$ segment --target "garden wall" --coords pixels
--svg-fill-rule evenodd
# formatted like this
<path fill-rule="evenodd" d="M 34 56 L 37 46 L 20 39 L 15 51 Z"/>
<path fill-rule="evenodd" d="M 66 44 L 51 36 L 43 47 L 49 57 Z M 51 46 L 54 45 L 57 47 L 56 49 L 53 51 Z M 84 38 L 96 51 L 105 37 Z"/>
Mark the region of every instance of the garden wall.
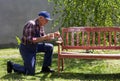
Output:
<path fill-rule="evenodd" d="M 51 14 L 52 10 L 52 8 L 49 4 L 48 6 L 48 1 L 46 0 L 0 0 L 0 48 L 7 47 L 12 47 L 16 45 L 17 43 L 16 39 L 14 38 L 17 36 L 21 37 L 22 35 L 22 30 L 24 26 L 24 25 L 28 20 L 33 19 L 39 16 L 37 15 L 39 11 L 44 10 L 46 10 L 50 12 Z M 56 30 L 57 30 L 57 28 L 52 30 L 51 26 L 52 22 L 48 22 L 50 23 L 46 25 L 45 30 L 48 32 L 46 33 L 51 32 L 52 32 Z"/>

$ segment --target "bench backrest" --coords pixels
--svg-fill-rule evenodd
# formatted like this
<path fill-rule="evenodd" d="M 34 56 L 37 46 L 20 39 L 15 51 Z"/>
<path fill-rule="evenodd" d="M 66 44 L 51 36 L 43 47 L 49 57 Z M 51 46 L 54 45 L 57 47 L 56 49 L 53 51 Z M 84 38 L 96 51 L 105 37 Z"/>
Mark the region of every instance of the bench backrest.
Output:
<path fill-rule="evenodd" d="M 89 49 L 87 50 L 92 49 L 120 49 L 120 28 L 118 27 L 72 27 L 68 28 L 62 28 L 62 38 L 64 42 L 63 41 L 62 49 Z"/>

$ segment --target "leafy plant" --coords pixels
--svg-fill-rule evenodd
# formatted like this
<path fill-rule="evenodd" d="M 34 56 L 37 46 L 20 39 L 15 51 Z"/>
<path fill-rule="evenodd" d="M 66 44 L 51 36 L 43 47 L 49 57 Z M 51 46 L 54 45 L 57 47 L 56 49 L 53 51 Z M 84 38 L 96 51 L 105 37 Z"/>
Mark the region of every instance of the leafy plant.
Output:
<path fill-rule="evenodd" d="M 54 27 L 58 26 L 63 27 L 80 26 L 118 26 L 120 25 L 119 21 L 120 23 L 120 0 L 48 0 L 49 2 L 53 4 L 53 15 L 58 18 L 54 21 Z"/>
<path fill-rule="evenodd" d="M 16 35 L 17 44 L 20 45 L 21 41 L 19 37 L 17 36 Z"/>

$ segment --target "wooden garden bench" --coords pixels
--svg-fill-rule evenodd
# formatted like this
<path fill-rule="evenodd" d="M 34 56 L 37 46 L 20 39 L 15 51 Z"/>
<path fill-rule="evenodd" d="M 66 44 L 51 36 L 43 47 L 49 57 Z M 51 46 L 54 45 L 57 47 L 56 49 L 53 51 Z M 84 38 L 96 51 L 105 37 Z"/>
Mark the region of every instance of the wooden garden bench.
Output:
<path fill-rule="evenodd" d="M 120 54 L 99 54 L 85 53 L 83 54 L 77 51 L 82 50 L 120 50 L 120 28 L 118 27 L 71 27 L 69 28 L 62 28 L 62 32 L 61 36 L 62 40 L 59 40 L 57 41 L 58 45 L 58 72 L 59 74 L 60 70 L 62 64 L 62 71 L 64 67 L 64 59 L 67 58 L 72 58 L 89 59 L 120 59 Z M 69 50 L 75 50 L 74 52 L 70 52 Z"/>

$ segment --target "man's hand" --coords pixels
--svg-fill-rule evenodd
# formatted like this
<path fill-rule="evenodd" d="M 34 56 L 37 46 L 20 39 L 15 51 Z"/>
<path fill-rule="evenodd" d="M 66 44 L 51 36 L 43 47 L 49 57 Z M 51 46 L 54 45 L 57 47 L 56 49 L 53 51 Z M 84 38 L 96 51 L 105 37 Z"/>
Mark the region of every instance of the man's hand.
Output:
<path fill-rule="evenodd" d="M 54 32 L 54 36 L 55 38 L 59 38 L 60 37 L 60 33 L 61 32 L 58 31 Z"/>
<path fill-rule="evenodd" d="M 54 39 L 54 33 L 50 33 L 45 36 L 45 40 L 50 40 Z"/>
<path fill-rule="evenodd" d="M 49 41 L 50 40 L 54 39 L 54 33 L 51 33 L 44 36 L 31 38 L 33 39 L 31 40 L 35 43 L 40 42 L 47 40 Z"/>
<path fill-rule="evenodd" d="M 60 38 L 60 34 L 58 30 L 57 32 L 47 34 L 47 35 L 40 37 L 36 37 L 32 39 L 34 43 L 43 41 L 48 40 L 46 41 L 53 40 L 55 38 Z"/>

